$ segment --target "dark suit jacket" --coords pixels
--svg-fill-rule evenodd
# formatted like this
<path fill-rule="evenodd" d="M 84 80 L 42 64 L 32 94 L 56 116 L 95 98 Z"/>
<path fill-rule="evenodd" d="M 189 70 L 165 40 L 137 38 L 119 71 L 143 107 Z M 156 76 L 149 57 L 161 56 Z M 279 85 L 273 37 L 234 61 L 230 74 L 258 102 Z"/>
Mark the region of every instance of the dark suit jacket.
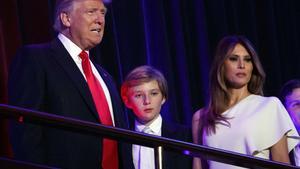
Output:
<path fill-rule="evenodd" d="M 172 123 L 167 123 L 163 121 L 162 126 L 162 136 L 165 137 L 173 139 L 192 143 L 192 137 L 191 128 L 186 127 L 178 124 Z M 183 155 L 169 151 L 165 150 L 163 156 L 163 168 L 166 169 L 192 169 L 192 157 L 190 156 Z"/>
<path fill-rule="evenodd" d="M 56 38 L 51 43 L 26 46 L 19 50 L 10 68 L 9 81 L 9 104 L 18 106 L 78 119 L 96 123 L 100 123 L 92 97 L 87 84 L 83 76 L 69 54 L 60 41 Z M 13 124 L 11 137 L 15 156 L 18 159 L 65 168 L 78 168 L 99 169 L 101 165 L 102 147 L 102 138 L 94 136 L 81 134 L 74 132 L 60 130 L 52 128 L 29 124 L 17 125 Z M 112 102 L 114 114 L 115 127 L 128 128 L 128 124 L 127 117 L 124 113 L 118 92 L 110 75 L 96 63 L 95 66 L 108 87 Z M 126 153 L 130 153 L 128 146 L 127 151 L 123 151 L 125 146 L 119 144 L 119 158 L 121 163 L 129 168 L 132 168 L 131 163 L 127 164 L 127 157 Z"/>
<path fill-rule="evenodd" d="M 187 142 L 192 142 L 192 136 L 191 129 L 185 126 L 173 123 L 165 122 L 163 119 L 162 124 L 162 137 L 164 137 Z M 163 153 L 163 162 L 162 160 L 163 165 L 163 169 L 191 169 L 192 167 L 192 157 L 191 157 L 177 153 L 166 150 L 164 150 Z M 134 129 L 134 120 L 130 120 L 130 127 L 133 131 Z M 131 157 L 132 159 L 132 154 Z"/>

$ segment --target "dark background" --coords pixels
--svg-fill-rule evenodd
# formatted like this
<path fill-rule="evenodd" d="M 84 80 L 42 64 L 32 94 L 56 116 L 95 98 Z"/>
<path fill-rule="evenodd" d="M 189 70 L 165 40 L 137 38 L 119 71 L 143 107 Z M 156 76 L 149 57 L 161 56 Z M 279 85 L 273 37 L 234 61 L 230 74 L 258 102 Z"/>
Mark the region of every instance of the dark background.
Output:
<path fill-rule="evenodd" d="M 252 41 L 258 52 L 267 75 L 265 87 L 265 96 L 277 95 L 281 85 L 289 79 L 298 78 L 300 74 L 300 17 L 300 8 L 298 0 L 184 0 L 112 0 L 111 4 L 107 4 L 108 12 L 106 18 L 106 26 L 103 42 L 94 49 L 95 60 L 113 75 L 118 85 L 120 85 L 125 75 L 134 68 L 140 65 L 149 64 L 161 70 L 167 78 L 169 86 L 169 99 L 162 111 L 163 118 L 190 126 L 193 113 L 205 104 L 207 96 L 208 76 L 211 61 L 218 41 L 225 35 L 234 34 L 244 35 Z M 9 65 L 16 51 L 21 45 L 45 42 L 53 39 L 56 35 L 52 28 L 54 0 L 1 0 L 0 5 L 0 103 L 7 103 L 7 79 Z M 7 121 L 0 118 L 0 156 L 12 156 L 7 135 Z"/>

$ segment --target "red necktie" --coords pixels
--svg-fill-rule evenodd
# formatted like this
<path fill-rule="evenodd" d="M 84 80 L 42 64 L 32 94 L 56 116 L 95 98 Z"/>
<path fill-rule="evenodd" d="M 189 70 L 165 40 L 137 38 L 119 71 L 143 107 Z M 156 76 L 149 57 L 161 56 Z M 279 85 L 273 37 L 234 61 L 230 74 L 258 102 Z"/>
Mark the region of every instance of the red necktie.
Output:
<path fill-rule="evenodd" d="M 99 118 L 102 124 L 109 126 L 113 125 L 111 116 L 107 101 L 105 95 L 101 86 L 99 82 L 94 75 L 92 71 L 90 63 L 88 54 L 84 51 L 82 51 L 79 55 L 82 60 L 82 67 L 87 80 L 88 85 L 93 98 L 94 103 L 99 116 Z M 118 157 L 117 142 L 114 140 L 112 140 L 104 138 L 103 140 L 102 153 L 102 168 L 105 169 L 118 169 Z"/>

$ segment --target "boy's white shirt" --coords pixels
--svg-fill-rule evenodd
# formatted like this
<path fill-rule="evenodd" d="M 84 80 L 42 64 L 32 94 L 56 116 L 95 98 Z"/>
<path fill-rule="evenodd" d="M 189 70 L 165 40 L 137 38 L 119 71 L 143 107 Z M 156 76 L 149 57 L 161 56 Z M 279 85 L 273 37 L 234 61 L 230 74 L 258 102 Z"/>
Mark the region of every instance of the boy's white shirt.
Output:
<path fill-rule="evenodd" d="M 135 168 L 135 169 L 155 169 L 154 149 L 152 148 L 147 148 L 146 153 L 144 154 L 142 154 L 142 158 L 145 159 L 150 162 L 151 166 L 142 166 L 139 168 L 140 154 L 141 146 L 139 145 L 133 145 L 132 148 L 133 161 Z M 162 120 L 162 118 L 160 114 L 159 115 L 151 124 L 147 126 L 142 124 L 136 120 L 135 121 L 135 131 L 141 132 L 143 131 L 145 127 L 149 127 L 151 130 L 151 132 L 147 134 L 152 134 L 154 135 L 161 136 Z M 143 148 L 145 148 L 144 146 Z"/>

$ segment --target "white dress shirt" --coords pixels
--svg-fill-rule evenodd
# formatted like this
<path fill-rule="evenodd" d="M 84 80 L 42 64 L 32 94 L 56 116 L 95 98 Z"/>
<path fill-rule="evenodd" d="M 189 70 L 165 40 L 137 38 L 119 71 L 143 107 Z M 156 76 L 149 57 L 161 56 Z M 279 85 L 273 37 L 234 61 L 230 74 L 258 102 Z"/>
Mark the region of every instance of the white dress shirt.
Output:
<path fill-rule="evenodd" d="M 295 164 L 296 166 L 300 166 L 300 145 L 298 144 L 294 149 L 294 156 Z"/>
<path fill-rule="evenodd" d="M 74 61 L 85 79 L 86 79 L 85 75 L 83 71 L 81 61 L 82 63 L 81 57 L 80 59 L 79 55 L 82 51 L 83 50 L 79 47 L 64 35 L 60 33 L 58 34 L 58 38 L 62 43 Z M 91 66 L 93 73 L 99 82 L 105 94 L 106 98 L 108 104 L 112 119 L 113 123 L 113 125 L 115 125 L 114 120 L 112 103 L 109 91 L 104 81 L 97 70 L 92 62 L 90 61 Z M 85 51 L 88 53 L 89 55 L 89 51 Z"/>
<path fill-rule="evenodd" d="M 133 145 L 132 151 L 133 153 L 133 161 L 135 169 L 155 169 L 154 149 L 152 148 L 142 146 L 138 145 Z M 142 132 L 147 126 L 150 130 L 148 134 L 152 134 L 154 135 L 161 136 L 162 120 L 162 118 L 160 114 L 150 125 L 146 126 L 140 123 L 136 120 L 135 121 L 135 131 Z"/>

